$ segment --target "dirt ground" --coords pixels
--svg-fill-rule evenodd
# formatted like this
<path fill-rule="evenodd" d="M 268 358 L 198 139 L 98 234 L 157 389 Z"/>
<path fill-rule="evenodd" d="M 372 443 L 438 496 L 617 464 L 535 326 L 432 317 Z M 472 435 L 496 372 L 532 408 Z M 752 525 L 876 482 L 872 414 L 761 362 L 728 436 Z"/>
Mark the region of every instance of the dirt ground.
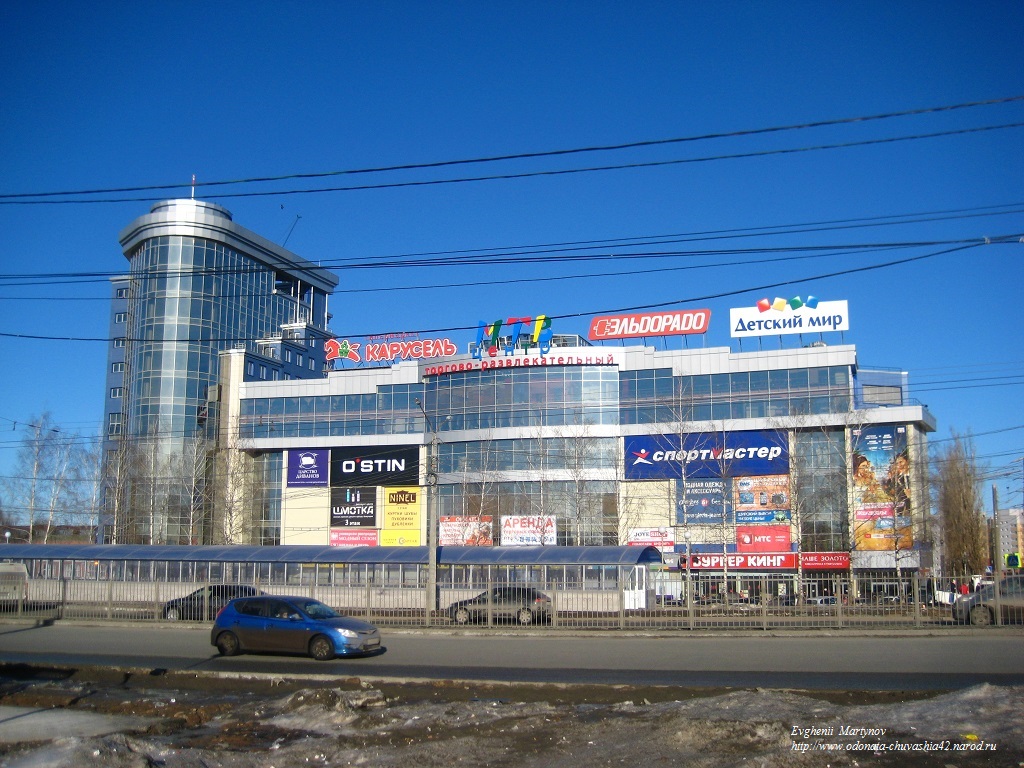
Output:
<path fill-rule="evenodd" d="M 751 689 L 689 689 L 670 687 L 507 685 L 323 679 L 288 680 L 277 678 L 47 669 L 0 665 L 0 706 L 71 710 L 139 717 L 139 727 L 92 738 L 61 737 L 0 745 L 0 765 L 11 768 L 102 764 L 108 768 L 145 766 L 222 768 L 290 768 L 294 766 L 517 766 L 565 768 L 624 765 L 665 765 L 716 768 L 727 766 L 922 766 L 927 767 L 1024 766 L 1024 690 L 986 686 L 949 693 L 907 694 L 896 692 L 818 692 Z"/>

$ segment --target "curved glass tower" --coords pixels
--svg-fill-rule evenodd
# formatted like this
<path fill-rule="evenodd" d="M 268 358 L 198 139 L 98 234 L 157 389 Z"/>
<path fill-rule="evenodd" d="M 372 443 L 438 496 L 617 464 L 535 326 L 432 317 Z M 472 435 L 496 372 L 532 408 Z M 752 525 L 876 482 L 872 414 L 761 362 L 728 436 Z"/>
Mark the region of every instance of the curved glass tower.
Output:
<path fill-rule="evenodd" d="M 193 200 L 170 200 L 155 205 L 121 232 L 119 240 L 130 266 L 127 280 L 117 286 L 127 289 L 127 309 L 115 315 L 114 345 L 123 347 L 123 385 L 120 417 L 115 420 L 119 425 L 116 511 L 108 498 L 106 539 L 150 543 L 208 543 L 211 538 L 208 465 L 216 434 L 220 352 L 240 348 L 259 357 L 273 358 L 282 338 L 301 338 L 309 365 L 289 373 L 288 378 L 323 376 L 323 345 L 312 342 L 327 336 L 327 295 L 337 284 L 337 277 L 233 222 L 230 212 L 215 204 Z M 109 450 L 107 489 L 113 485 Z"/>

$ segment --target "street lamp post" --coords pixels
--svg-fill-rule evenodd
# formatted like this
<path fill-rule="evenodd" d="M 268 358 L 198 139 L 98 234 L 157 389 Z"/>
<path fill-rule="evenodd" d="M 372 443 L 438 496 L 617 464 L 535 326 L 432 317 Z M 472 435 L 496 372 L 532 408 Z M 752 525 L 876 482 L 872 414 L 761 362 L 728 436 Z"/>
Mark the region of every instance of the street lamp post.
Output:
<path fill-rule="evenodd" d="M 691 554 L 691 532 L 686 528 L 683 533 L 686 547 L 686 581 L 685 585 L 686 593 L 686 602 L 687 616 L 691 626 L 693 622 L 692 603 L 691 566 L 690 556 Z"/>
<path fill-rule="evenodd" d="M 421 401 L 416 397 L 415 402 L 423 414 L 427 425 L 430 429 L 432 434 L 427 464 L 426 482 L 428 493 L 427 508 L 428 569 L 427 582 L 426 627 L 431 626 L 433 613 L 436 608 L 436 596 L 438 529 L 440 506 L 440 499 L 438 485 L 438 450 L 439 438 L 434 423 L 425 410 Z"/>
<path fill-rule="evenodd" d="M 9 544 L 11 536 L 11 531 L 7 530 L 4 532 L 5 542 L 7 544 Z"/>

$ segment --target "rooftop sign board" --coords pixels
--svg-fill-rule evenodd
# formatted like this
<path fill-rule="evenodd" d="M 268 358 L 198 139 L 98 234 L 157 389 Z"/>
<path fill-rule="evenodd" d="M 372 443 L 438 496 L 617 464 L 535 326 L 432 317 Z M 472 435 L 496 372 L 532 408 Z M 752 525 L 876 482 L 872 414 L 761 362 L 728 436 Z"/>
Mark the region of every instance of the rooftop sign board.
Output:
<path fill-rule="evenodd" d="M 777 298 L 771 301 L 766 298 L 759 301 L 755 307 L 730 308 L 730 333 L 733 338 L 774 336 L 786 334 L 815 333 L 849 330 L 849 313 L 847 301 L 821 301 L 810 295 L 806 300 L 796 297 L 789 299 Z"/>
<path fill-rule="evenodd" d="M 438 339 L 386 340 L 382 342 L 369 342 L 364 345 L 346 340 L 331 339 L 325 342 L 326 360 L 345 359 L 355 362 L 362 362 L 365 355 L 365 362 L 393 362 L 397 360 L 432 358 L 454 356 L 458 351 L 454 342 L 447 338 Z M 363 347 L 362 356 L 359 350 Z"/>
<path fill-rule="evenodd" d="M 551 320 L 548 316 L 541 314 L 534 317 L 510 317 L 503 321 L 499 319 L 491 323 L 479 320 L 476 342 L 472 356 L 478 359 L 484 356 L 495 357 L 502 351 L 506 356 L 515 354 L 517 348 L 527 352 L 532 348 L 537 348 L 543 356 L 550 352 L 553 333 L 551 329 Z M 506 342 L 501 341 L 503 327 L 507 338 Z"/>
<path fill-rule="evenodd" d="M 698 334 L 707 333 L 711 312 L 708 308 L 695 310 L 681 310 L 651 313 L 599 316 L 592 320 L 589 333 L 589 340 L 637 338 L 641 337 Z"/>

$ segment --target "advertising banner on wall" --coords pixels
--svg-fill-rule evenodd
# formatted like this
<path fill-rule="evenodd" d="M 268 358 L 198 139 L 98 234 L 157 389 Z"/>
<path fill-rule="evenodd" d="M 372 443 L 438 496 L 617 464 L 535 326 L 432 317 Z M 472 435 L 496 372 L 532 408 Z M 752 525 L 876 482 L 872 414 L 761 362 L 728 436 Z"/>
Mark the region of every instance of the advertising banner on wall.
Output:
<path fill-rule="evenodd" d="M 553 546 L 557 544 L 557 536 L 556 517 L 549 515 L 521 515 L 517 516 L 501 516 L 500 546 Z"/>
<path fill-rule="evenodd" d="M 366 527 L 376 527 L 376 487 L 347 487 L 331 489 L 330 527 L 335 528 Z"/>
<path fill-rule="evenodd" d="M 850 554 L 846 552 L 806 552 L 801 554 L 800 559 L 803 568 L 810 570 L 849 570 L 851 562 Z"/>
<path fill-rule="evenodd" d="M 790 552 L 785 553 L 747 553 L 727 554 L 695 554 L 691 556 L 690 561 L 691 568 L 721 570 L 727 565 L 729 570 L 759 570 L 792 569 L 797 567 L 797 554 Z"/>
<path fill-rule="evenodd" d="M 330 451 L 326 449 L 307 449 L 305 450 L 287 450 L 287 483 L 288 487 L 303 486 L 328 486 L 328 472 Z"/>
<path fill-rule="evenodd" d="M 675 531 L 671 528 L 663 527 L 649 528 L 628 528 L 627 533 L 627 546 L 654 546 L 666 552 L 673 552 L 675 543 Z"/>
<path fill-rule="evenodd" d="M 380 536 L 381 546 L 417 546 L 423 544 L 422 524 L 424 495 L 422 489 L 417 486 L 408 486 L 404 487 L 385 487 L 383 494 L 383 524 Z"/>
<path fill-rule="evenodd" d="M 910 484 L 910 468 L 905 427 L 888 425 L 864 427 L 852 430 L 852 445 L 853 503 L 855 548 L 859 550 L 878 551 L 911 549 L 913 545 Z"/>
<path fill-rule="evenodd" d="M 419 482 L 419 450 L 417 446 L 375 446 L 355 448 L 349 447 L 331 449 L 331 487 L 358 486 L 392 486 L 415 485 Z"/>
<path fill-rule="evenodd" d="M 791 510 L 762 510 L 756 509 L 754 510 L 735 510 L 734 515 L 737 524 L 756 524 L 779 523 L 792 523 L 792 514 Z"/>
<path fill-rule="evenodd" d="M 747 476 L 734 478 L 732 482 L 732 501 L 737 523 L 782 522 L 789 520 L 790 500 L 789 475 L 768 475 L 766 476 Z"/>
<path fill-rule="evenodd" d="M 625 437 L 625 480 L 654 480 L 680 478 L 707 478 L 789 474 L 788 438 L 783 430 L 700 433 L 664 435 L 638 435 Z"/>
<path fill-rule="evenodd" d="M 676 525 L 709 525 L 729 523 L 733 520 L 728 491 L 730 481 L 723 479 L 708 479 L 704 480 L 676 480 Z"/>
<path fill-rule="evenodd" d="M 754 307 L 730 308 L 730 333 L 733 338 L 760 337 L 806 333 L 818 333 L 850 330 L 848 301 L 821 301 L 810 295 L 806 300 L 796 297 L 790 299 L 776 298 L 772 301 L 762 298 Z"/>
<path fill-rule="evenodd" d="M 374 529 L 349 529 L 339 528 L 337 529 L 331 529 L 329 542 L 330 546 L 378 546 L 378 532 Z"/>
<path fill-rule="evenodd" d="M 420 546 L 424 544 L 420 530 L 404 529 L 386 529 L 380 531 L 380 546 Z"/>
<path fill-rule="evenodd" d="M 493 516 L 440 517 L 439 529 L 439 546 L 493 546 Z"/>
<path fill-rule="evenodd" d="M 422 518 L 423 492 L 417 485 L 408 487 L 388 487 L 384 489 L 383 522 L 383 529 L 413 529 L 420 530 Z"/>
<path fill-rule="evenodd" d="M 759 525 L 757 526 L 737 526 L 736 533 L 736 547 L 738 553 L 757 552 L 784 552 L 791 549 L 791 528 L 787 525 Z"/>

